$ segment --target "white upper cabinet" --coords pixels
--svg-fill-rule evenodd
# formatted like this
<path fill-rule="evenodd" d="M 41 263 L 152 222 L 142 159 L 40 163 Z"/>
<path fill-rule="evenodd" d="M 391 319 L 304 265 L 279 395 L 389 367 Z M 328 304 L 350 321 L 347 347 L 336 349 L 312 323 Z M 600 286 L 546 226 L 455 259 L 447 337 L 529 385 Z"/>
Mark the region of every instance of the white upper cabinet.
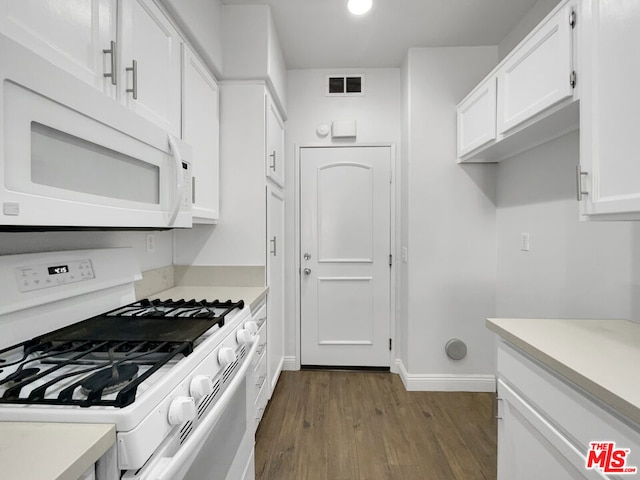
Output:
<path fill-rule="evenodd" d="M 139 114 L 177 137 L 180 135 L 181 36 L 157 5 L 151 0 L 0 0 L 0 32 L 8 36 L 69 73 L 124 104 Z"/>
<path fill-rule="evenodd" d="M 4 34 L 87 83 L 110 95 L 115 95 L 115 84 L 112 77 L 105 77 L 114 71 L 116 58 L 111 52 L 112 41 L 116 39 L 116 0 L 0 0 L 0 31 Z"/>
<path fill-rule="evenodd" d="M 582 195 L 581 212 L 591 219 L 640 219 L 640 165 L 636 148 L 638 129 L 638 111 L 640 107 L 640 90 L 636 87 L 640 79 L 640 61 L 636 51 L 640 41 L 640 3 L 635 1 L 616 1 L 590 0 L 581 15 L 581 54 L 579 58 L 581 64 L 580 151 L 581 176 L 578 171 L 579 190 L 586 193 Z"/>
<path fill-rule="evenodd" d="M 122 82 L 120 82 L 119 99 L 139 114 L 176 136 L 180 136 L 180 117 L 181 41 L 180 35 L 156 5 L 150 0 L 120 0 L 118 13 L 120 22 L 119 37 Z"/>
<path fill-rule="evenodd" d="M 219 218 L 219 88 L 214 78 L 185 43 L 183 49 L 182 115 L 182 138 L 193 147 L 192 163 L 193 197 L 192 214 L 194 223 L 215 223 Z"/>
<path fill-rule="evenodd" d="M 498 81 L 497 114 L 498 132 L 502 134 L 548 108 L 573 95 L 572 68 L 572 49 L 571 4 L 565 4 L 562 8 L 540 25 L 530 37 L 514 51 L 499 69 L 497 75 Z"/>
<path fill-rule="evenodd" d="M 458 145 L 457 146 L 458 157 L 462 157 L 467 154 L 479 148 L 496 139 L 496 78 L 491 76 L 474 90 L 458 107 L 457 112 Z"/>
<path fill-rule="evenodd" d="M 577 4 L 575 0 L 563 0 L 458 106 L 458 162 L 497 162 L 565 134 L 578 128 L 578 116 L 576 82 L 574 70 L 574 42 Z"/>
<path fill-rule="evenodd" d="M 266 94 L 266 103 L 265 107 L 266 115 L 266 175 L 280 187 L 284 187 L 285 181 L 284 142 L 284 123 L 271 96 Z"/>

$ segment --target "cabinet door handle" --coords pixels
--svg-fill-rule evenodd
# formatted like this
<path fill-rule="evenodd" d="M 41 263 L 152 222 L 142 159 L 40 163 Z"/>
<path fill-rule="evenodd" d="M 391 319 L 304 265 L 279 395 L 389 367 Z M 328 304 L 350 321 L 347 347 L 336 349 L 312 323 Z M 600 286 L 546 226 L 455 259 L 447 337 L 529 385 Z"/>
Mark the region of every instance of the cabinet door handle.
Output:
<path fill-rule="evenodd" d="M 136 100 L 138 99 L 137 70 L 138 72 L 137 64 L 137 60 L 132 60 L 132 67 L 126 67 L 126 71 L 132 72 L 132 88 L 125 89 L 127 93 L 132 93 L 133 99 Z"/>
<path fill-rule="evenodd" d="M 576 165 L 576 171 L 577 193 L 577 201 L 582 201 L 582 196 L 584 195 L 588 195 L 589 193 L 588 191 L 584 191 L 582 185 L 582 176 L 584 176 L 588 175 L 588 172 L 583 172 L 581 169 L 580 165 Z"/>
<path fill-rule="evenodd" d="M 277 238 L 275 235 L 270 241 L 272 244 L 272 249 L 270 252 L 273 256 L 277 256 Z"/>
<path fill-rule="evenodd" d="M 106 78 L 111 78 L 112 85 L 117 85 L 116 71 L 117 73 L 116 58 L 117 58 L 116 53 L 116 42 L 111 40 L 109 49 L 103 49 L 103 54 L 110 54 L 110 60 L 111 72 L 102 74 Z"/>
<path fill-rule="evenodd" d="M 271 160 L 270 165 L 270 169 L 273 171 L 277 170 L 276 169 L 276 151 L 274 150 L 269 156 Z"/>

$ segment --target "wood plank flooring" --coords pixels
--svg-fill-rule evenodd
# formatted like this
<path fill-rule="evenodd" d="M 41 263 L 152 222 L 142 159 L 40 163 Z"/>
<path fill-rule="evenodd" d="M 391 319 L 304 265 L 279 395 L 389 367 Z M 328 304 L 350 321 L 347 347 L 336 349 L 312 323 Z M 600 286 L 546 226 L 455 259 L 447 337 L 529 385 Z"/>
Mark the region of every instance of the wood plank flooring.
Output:
<path fill-rule="evenodd" d="M 387 373 L 324 371 L 286 371 L 281 374 L 278 384 L 256 434 L 256 480 L 496 480 L 496 424 L 492 414 L 492 393 L 407 392 L 398 375 Z"/>

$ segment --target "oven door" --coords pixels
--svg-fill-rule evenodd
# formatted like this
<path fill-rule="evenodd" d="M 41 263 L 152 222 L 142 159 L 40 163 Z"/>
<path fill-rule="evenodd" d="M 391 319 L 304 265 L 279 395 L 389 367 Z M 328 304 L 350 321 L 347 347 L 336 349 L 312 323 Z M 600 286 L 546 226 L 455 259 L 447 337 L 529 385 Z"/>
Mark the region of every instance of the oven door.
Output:
<path fill-rule="evenodd" d="M 173 442 L 169 440 L 164 443 L 145 466 L 135 472 L 128 472 L 121 478 L 140 480 L 254 480 L 254 421 L 253 402 L 255 386 L 251 374 L 251 368 L 260 338 L 256 336 L 252 345 L 239 370 L 222 395 L 197 425 L 177 450 L 171 446 Z M 185 430 L 182 426 L 181 433 Z"/>

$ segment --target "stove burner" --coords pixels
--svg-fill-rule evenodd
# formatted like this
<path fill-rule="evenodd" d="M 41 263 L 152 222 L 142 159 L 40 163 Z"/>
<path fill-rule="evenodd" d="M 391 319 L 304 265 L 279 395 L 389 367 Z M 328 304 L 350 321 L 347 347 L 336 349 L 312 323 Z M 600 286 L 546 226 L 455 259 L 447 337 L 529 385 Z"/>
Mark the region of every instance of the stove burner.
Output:
<path fill-rule="evenodd" d="M 8 382 L 18 383 L 31 377 L 36 375 L 40 372 L 40 368 L 27 368 L 20 370 L 18 370 L 5 377 L 5 380 Z"/>
<path fill-rule="evenodd" d="M 106 368 L 99 371 L 86 378 L 81 384 L 81 389 L 82 393 L 88 396 L 92 393 L 102 391 L 102 395 L 107 395 L 118 391 L 134 380 L 137 376 L 138 366 L 134 364 L 128 363 Z"/>

